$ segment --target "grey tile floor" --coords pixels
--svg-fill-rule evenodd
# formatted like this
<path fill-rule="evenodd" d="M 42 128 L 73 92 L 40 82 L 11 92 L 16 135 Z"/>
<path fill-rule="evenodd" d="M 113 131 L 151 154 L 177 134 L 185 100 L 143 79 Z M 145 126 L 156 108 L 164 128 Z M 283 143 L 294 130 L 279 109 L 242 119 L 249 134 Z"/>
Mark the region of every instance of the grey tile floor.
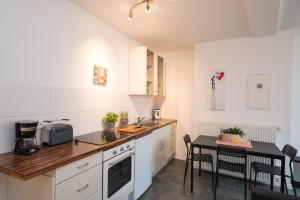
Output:
<path fill-rule="evenodd" d="M 188 175 L 185 187 L 183 187 L 183 177 L 185 162 L 177 160 L 173 160 L 165 167 L 154 177 L 152 186 L 145 192 L 143 196 L 138 199 L 141 200 L 204 200 L 213 200 L 213 196 L 211 184 L 211 177 L 210 173 L 203 172 L 201 177 L 198 176 L 198 172 L 199 171 L 195 170 L 194 177 L 194 192 L 192 195 L 190 192 L 190 176 Z M 219 181 L 219 185 L 217 191 L 217 200 L 243 200 L 244 198 L 243 181 L 241 180 L 224 176 L 220 176 Z M 250 193 L 248 190 L 248 200 L 250 200 Z"/>

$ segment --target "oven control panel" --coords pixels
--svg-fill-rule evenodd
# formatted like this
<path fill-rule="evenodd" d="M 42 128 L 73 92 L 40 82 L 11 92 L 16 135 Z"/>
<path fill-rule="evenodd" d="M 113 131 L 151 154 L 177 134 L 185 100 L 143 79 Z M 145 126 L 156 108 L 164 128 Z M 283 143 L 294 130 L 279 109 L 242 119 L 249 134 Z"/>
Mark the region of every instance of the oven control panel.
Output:
<path fill-rule="evenodd" d="M 135 146 L 134 140 L 131 140 L 131 141 L 121 144 L 106 151 L 104 151 L 103 156 L 103 161 L 105 161 L 114 157 L 123 153 L 127 151 L 131 151 L 134 152 L 134 144 Z"/>

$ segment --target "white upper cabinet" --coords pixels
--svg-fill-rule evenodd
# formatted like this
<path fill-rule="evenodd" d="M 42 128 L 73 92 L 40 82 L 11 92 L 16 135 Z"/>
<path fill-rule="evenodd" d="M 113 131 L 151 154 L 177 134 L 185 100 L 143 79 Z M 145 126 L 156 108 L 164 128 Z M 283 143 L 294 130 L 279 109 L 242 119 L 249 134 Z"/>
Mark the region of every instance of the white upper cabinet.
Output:
<path fill-rule="evenodd" d="M 159 95 L 163 96 L 165 93 L 165 70 L 163 58 L 159 56 L 154 52 L 150 50 L 145 47 L 137 47 L 129 49 L 129 95 Z"/>
<path fill-rule="evenodd" d="M 166 88 L 166 80 L 165 82 L 166 78 L 165 79 L 166 75 L 166 69 L 164 59 L 160 56 L 158 54 L 157 60 L 158 58 L 157 67 L 157 95 L 160 96 L 165 96 Z"/>

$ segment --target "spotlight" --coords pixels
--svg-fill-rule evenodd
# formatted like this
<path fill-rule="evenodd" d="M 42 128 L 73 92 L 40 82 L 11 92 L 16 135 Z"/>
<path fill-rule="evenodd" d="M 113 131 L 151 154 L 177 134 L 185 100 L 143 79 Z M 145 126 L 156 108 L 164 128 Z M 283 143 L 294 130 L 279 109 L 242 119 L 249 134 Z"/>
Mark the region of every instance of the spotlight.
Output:
<path fill-rule="evenodd" d="M 150 5 L 147 3 L 146 6 L 146 12 L 149 14 L 151 11 Z"/>
<path fill-rule="evenodd" d="M 133 17 L 133 12 L 134 11 L 130 10 L 128 18 L 129 21 L 131 21 Z"/>
<path fill-rule="evenodd" d="M 133 16 L 133 14 L 135 7 L 136 7 L 142 4 L 146 4 L 146 12 L 148 13 L 152 12 L 151 11 L 150 3 L 151 4 L 155 1 L 153 0 L 141 0 L 141 1 L 134 4 L 130 9 L 129 13 L 128 20 L 132 20 Z"/>

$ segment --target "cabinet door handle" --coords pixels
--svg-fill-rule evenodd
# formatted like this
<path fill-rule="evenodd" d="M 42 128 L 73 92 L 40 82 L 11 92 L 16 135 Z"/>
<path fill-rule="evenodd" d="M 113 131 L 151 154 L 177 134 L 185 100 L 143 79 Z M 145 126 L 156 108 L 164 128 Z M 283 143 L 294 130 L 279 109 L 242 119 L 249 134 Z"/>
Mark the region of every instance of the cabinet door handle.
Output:
<path fill-rule="evenodd" d="M 78 171 L 79 170 L 89 165 L 89 162 L 86 162 L 85 164 L 77 167 Z"/>
<path fill-rule="evenodd" d="M 89 186 L 89 184 L 86 184 L 86 185 L 79 189 L 77 189 L 77 192 L 80 192 L 87 189 Z"/>

